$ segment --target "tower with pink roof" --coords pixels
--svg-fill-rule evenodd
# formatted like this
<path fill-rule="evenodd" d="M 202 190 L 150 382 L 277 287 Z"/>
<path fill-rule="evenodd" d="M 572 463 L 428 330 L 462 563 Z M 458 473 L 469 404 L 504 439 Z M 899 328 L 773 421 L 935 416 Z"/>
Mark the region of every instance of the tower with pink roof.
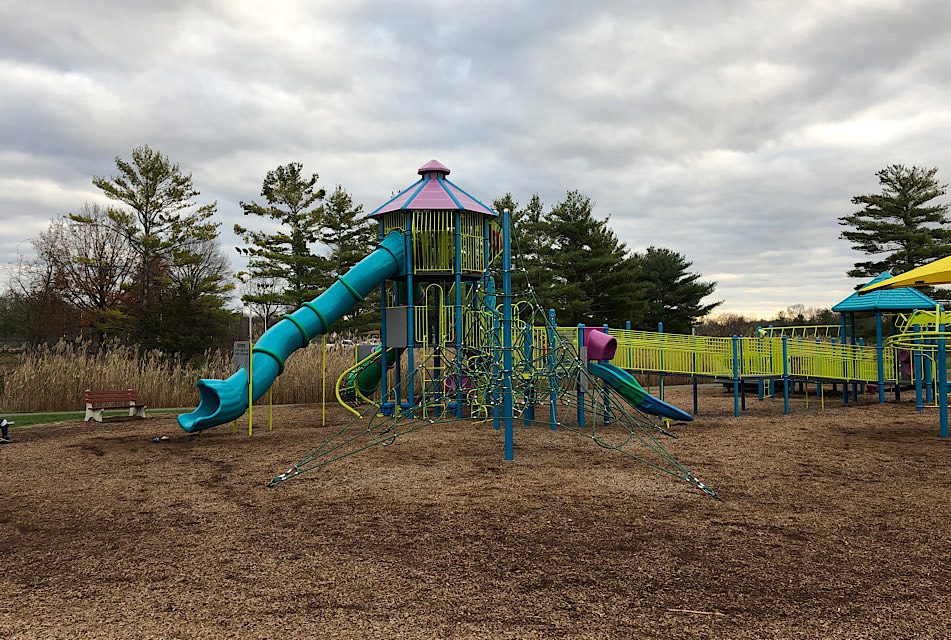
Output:
<path fill-rule="evenodd" d="M 503 285 L 510 287 L 510 258 L 503 241 L 504 229 L 502 217 L 489 206 L 449 179 L 450 169 L 434 159 L 419 167 L 417 180 L 371 212 L 369 216 L 378 222 L 380 240 L 395 229 L 404 232 L 407 259 L 404 272 L 381 285 L 380 291 L 384 366 L 395 370 L 392 388 L 388 390 L 386 375 L 381 381 L 383 399 L 380 411 L 413 413 L 439 407 L 461 418 L 466 414 L 466 398 L 473 384 L 462 372 L 466 345 L 480 343 L 495 322 L 503 334 L 503 360 L 498 367 L 501 377 L 512 370 L 503 361 L 511 358 L 511 314 L 509 296 L 504 295 L 501 313 L 497 314 L 494 282 L 489 273 L 489 266 L 500 253 L 508 267 L 503 269 Z M 403 367 L 385 362 L 386 358 L 400 359 L 405 351 L 407 372 L 430 371 L 439 373 L 429 378 L 411 373 L 404 378 Z M 503 410 L 508 434 L 511 413 Z M 420 358 L 429 359 L 428 366 L 418 367 Z M 503 398 L 511 398 L 511 392 L 503 392 Z"/>

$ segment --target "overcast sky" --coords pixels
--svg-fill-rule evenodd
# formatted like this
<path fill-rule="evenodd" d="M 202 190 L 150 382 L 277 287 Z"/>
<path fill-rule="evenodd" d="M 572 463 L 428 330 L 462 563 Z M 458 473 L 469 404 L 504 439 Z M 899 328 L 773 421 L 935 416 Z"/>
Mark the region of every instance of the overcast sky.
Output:
<path fill-rule="evenodd" d="M 0 250 L 7 260 L 30 250 L 29 241 L 51 218 L 101 198 L 89 180 L 114 173 L 114 157 L 147 142 L 192 172 L 202 199 L 218 200 L 224 246 L 234 255 L 231 228 L 239 215 L 238 201 L 257 198 L 265 172 L 280 164 L 299 160 L 328 187 L 340 182 L 369 210 L 415 179 L 416 168 L 433 157 L 451 167 L 454 181 L 484 200 L 511 192 L 523 203 L 536 191 L 548 205 L 576 188 L 592 198 L 632 249 L 663 245 L 684 253 L 707 278 L 718 280 L 722 311 L 769 314 L 796 303 L 827 307 L 847 295 L 855 283 L 843 274 L 858 257 L 839 236 L 838 216 L 852 212 L 851 196 L 877 190 L 874 172 L 891 162 L 939 167 L 942 182 L 951 181 L 951 2 L 908 2 L 573 2 L 271 2 L 0 1 Z"/>

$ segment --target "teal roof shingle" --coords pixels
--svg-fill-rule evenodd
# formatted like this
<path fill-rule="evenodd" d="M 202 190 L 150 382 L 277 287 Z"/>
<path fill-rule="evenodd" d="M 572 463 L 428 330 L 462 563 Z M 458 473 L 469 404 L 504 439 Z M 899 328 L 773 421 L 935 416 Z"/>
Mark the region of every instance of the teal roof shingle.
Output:
<path fill-rule="evenodd" d="M 861 312 L 892 311 L 910 311 L 920 309 L 934 309 L 938 303 L 934 300 L 917 289 L 909 287 L 877 290 L 866 294 L 854 293 L 832 307 L 832 312 L 846 312 L 850 313 Z M 880 274 L 864 286 L 882 281 L 893 276 L 887 271 Z"/>

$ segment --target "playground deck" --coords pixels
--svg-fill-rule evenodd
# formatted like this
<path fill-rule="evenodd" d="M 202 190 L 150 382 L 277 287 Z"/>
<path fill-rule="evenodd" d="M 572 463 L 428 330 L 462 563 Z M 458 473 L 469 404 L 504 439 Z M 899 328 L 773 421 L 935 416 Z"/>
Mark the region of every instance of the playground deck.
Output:
<path fill-rule="evenodd" d="M 406 637 L 558 638 L 565 637 L 760 638 L 950 637 L 950 513 L 949 442 L 935 436 L 932 415 L 916 415 L 910 403 L 806 409 L 799 397 L 792 416 L 782 416 L 782 401 L 751 401 L 742 418 L 732 418 L 732 398 L 716 386 L 702 387 L 701 422 L 676 428 L 681 437 L 664 443 L 724 496 L 723 503 L 566 432 L 516 429 L 516 462 L 500 460 L 498 432 L 465 422 L 435 426 L 270 490 L 263 483 L 325 437 L 331 426 L 319 428 L 319 408 L 276 408 L 275 432 L 255 428 L 254 438 L 233 434 L 227 424 L 195 437 L 182 433 L 172 418 L 129 419 L 94 425 L 75 422 L 15 430 L 16 444 L 0 449 L 0 538 L 0 637 L 155 637 L 159 638 Z M 669 388 L 668 400 L 687 406 L 690 389 Z M 151 444 L 150 436 L 169 434 L 168 443 Z M 341 409 L 334 408 L 332 423 L 345 419 Z"/>

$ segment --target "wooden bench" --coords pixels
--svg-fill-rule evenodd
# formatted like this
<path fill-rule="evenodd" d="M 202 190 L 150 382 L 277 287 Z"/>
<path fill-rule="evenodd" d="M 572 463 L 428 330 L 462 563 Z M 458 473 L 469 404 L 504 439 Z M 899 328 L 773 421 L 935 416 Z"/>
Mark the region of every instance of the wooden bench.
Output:
<path fill-rule="evenodd" d="M 145 418 L 146 405 L 142 403 L 139 394 L 132 389 L 91 391 L 87 389 L 83 394 L 86 410 L 84 421 L 94 420 L 102 423 L 102 411 L 108 409 L 128 409 L 130 417 L 135 416 Z"/>

